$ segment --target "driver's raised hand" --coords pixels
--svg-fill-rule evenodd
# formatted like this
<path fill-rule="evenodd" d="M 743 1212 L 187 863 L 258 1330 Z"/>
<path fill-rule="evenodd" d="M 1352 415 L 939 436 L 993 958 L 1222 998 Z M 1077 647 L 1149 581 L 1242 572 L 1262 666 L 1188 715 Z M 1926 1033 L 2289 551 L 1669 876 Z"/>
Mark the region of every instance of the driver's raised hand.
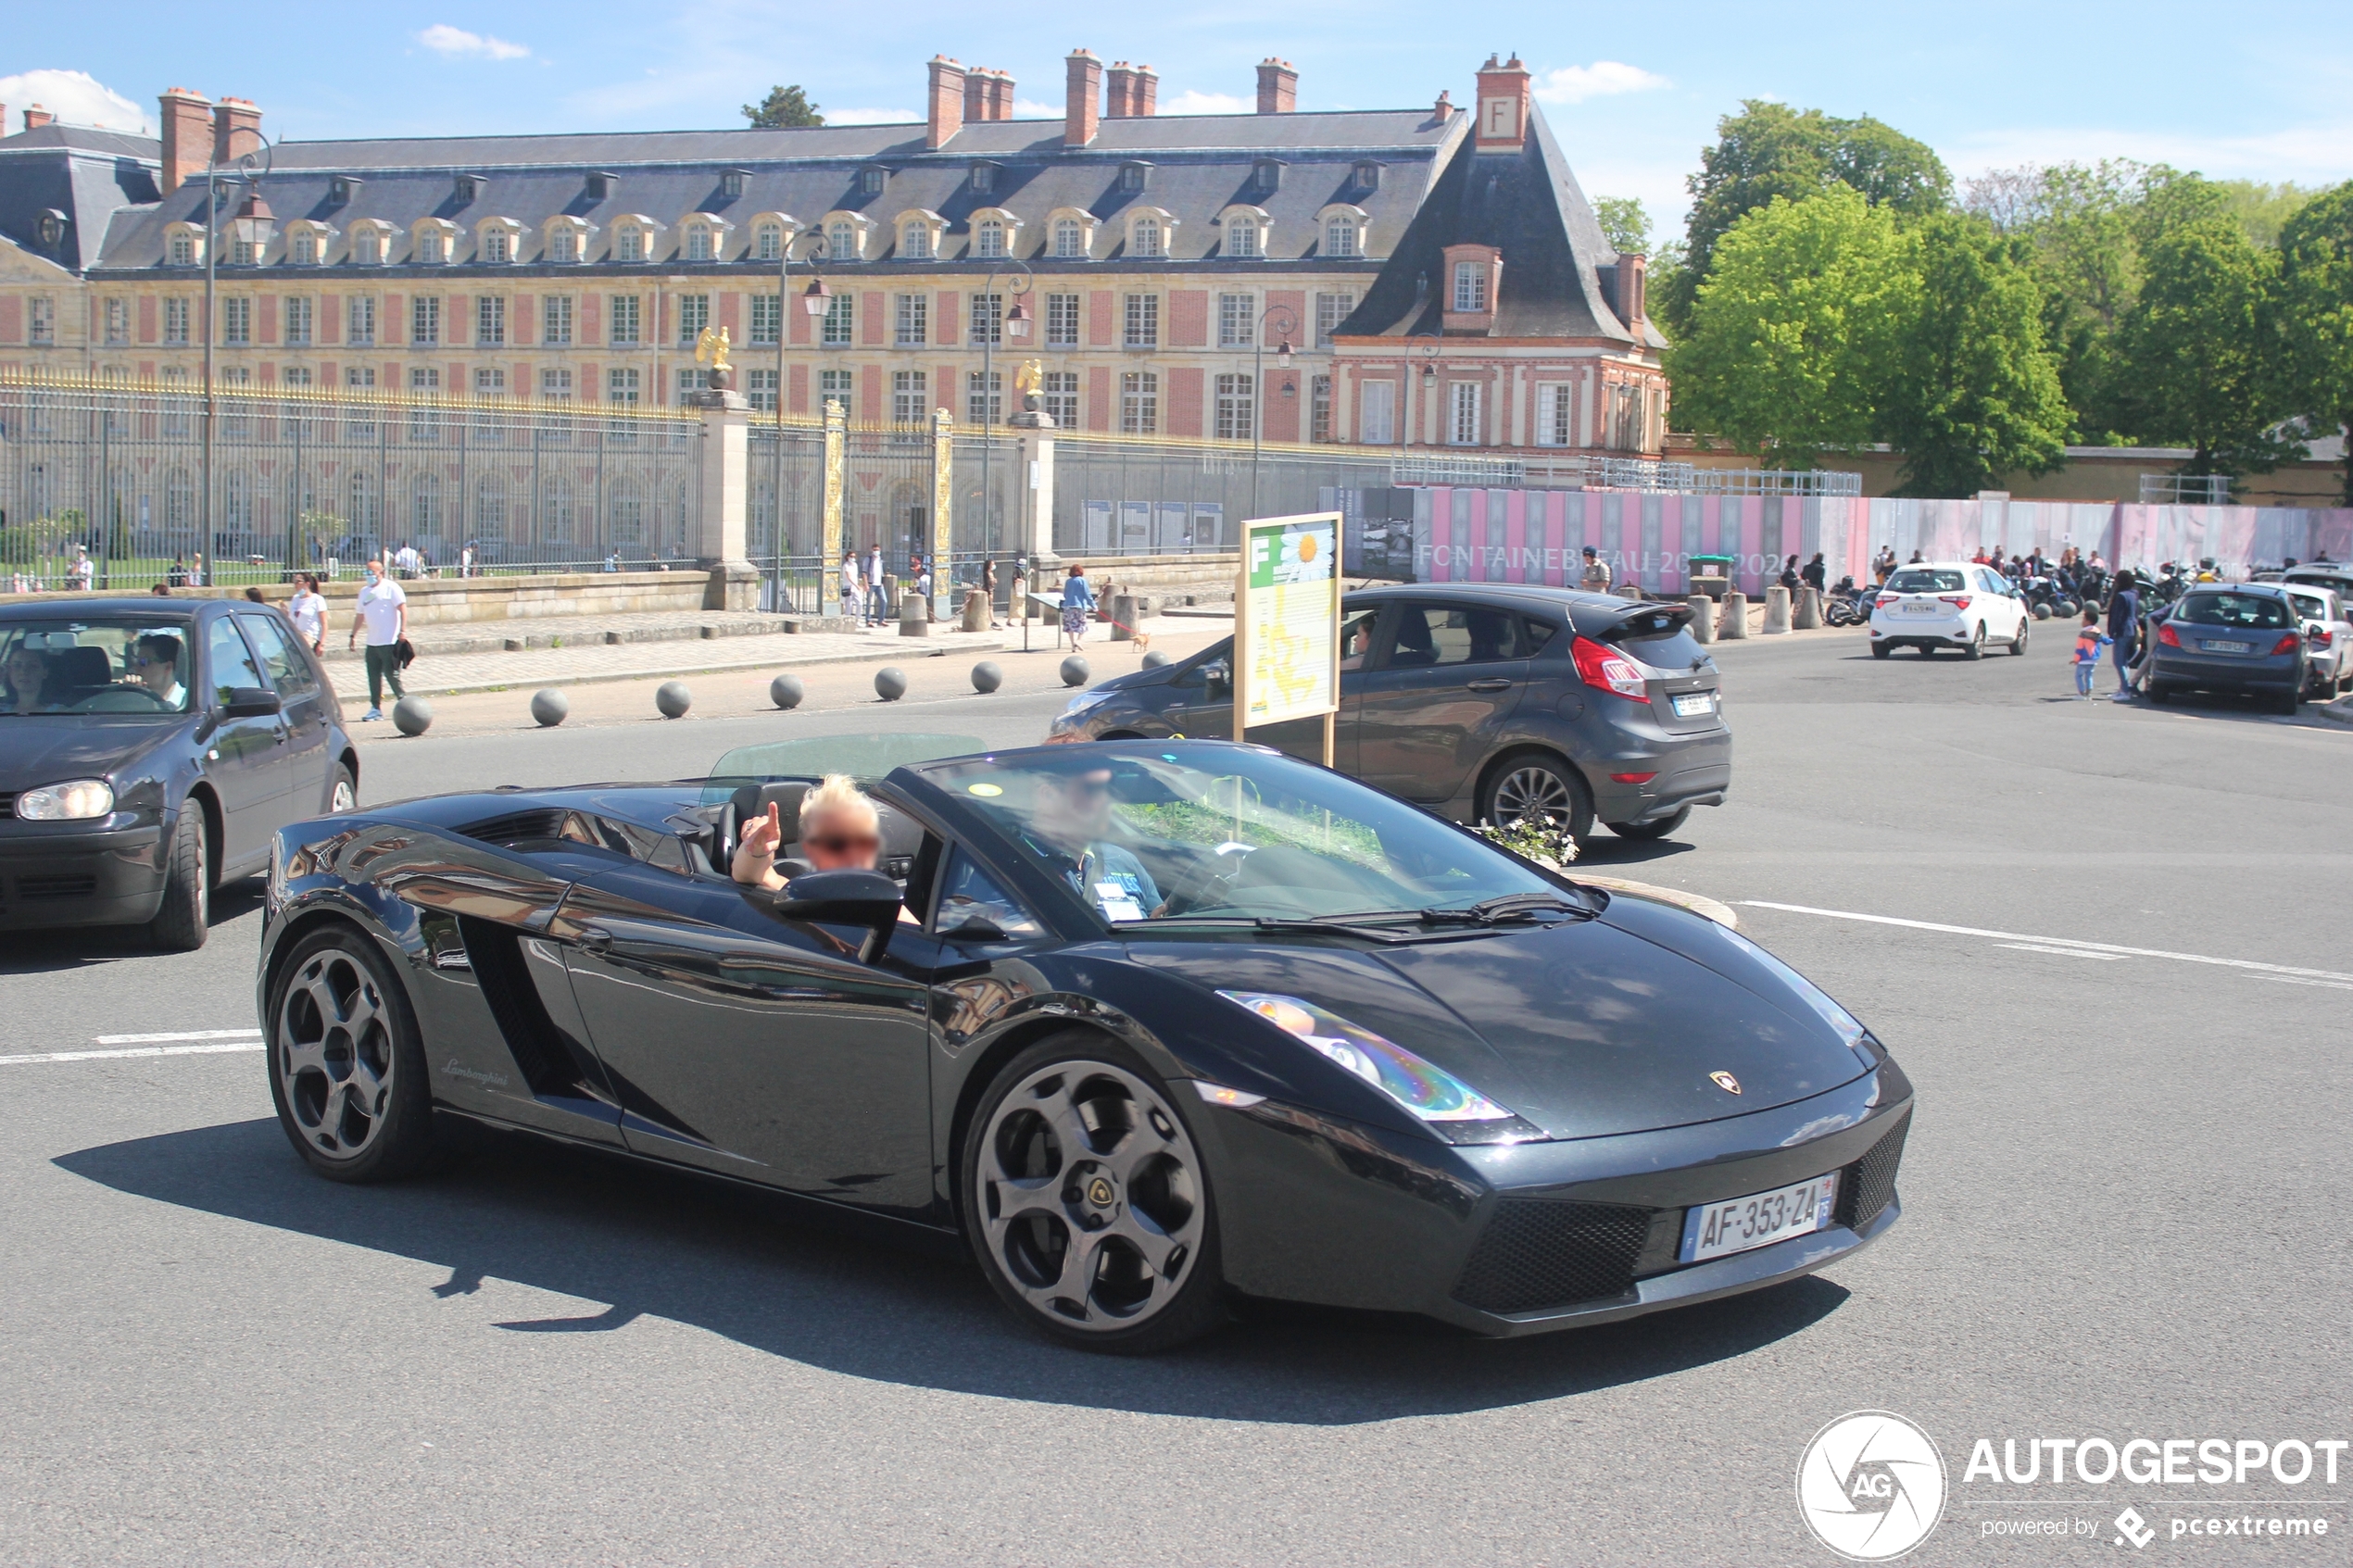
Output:
<path fill-rule="evenodd" d="M 778 803 L 771 801 L 764 814 L 746 824 L 732 861 L 731 873 L 735 881 L 756 885 L 780 886 L 784 884 L 774 869 L 774 856 L 784 841 Z"/>

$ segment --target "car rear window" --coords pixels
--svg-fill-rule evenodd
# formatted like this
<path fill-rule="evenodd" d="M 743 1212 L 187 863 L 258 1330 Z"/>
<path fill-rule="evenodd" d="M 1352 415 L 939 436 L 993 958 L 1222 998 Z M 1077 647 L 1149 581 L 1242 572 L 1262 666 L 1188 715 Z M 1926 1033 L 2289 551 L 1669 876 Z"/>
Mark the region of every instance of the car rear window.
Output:
<path fill-rule="evenodd" d="M 1956 592 L 1965 587 L 1963 573 L 1957 570 L 1901 569 L 1890 578 L 1887 586 L 1889 591 L 1901 594 Z"/>
<path fill-rule="evenodd" d="M 2265 595 L 2209 592 L 2189 594 L 2174 611 L 2174 618 L 2188 623 L 2259 629 L 2284 629 L 2292 623 L 2287 606 L 2282 598 Z"/>

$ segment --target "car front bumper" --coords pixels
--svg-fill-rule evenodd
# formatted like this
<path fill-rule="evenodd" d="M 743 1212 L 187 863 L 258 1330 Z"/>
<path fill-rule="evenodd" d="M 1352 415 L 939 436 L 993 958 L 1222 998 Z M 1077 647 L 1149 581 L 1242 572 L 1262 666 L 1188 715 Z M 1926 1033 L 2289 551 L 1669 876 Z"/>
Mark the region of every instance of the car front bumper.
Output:
<path fill-rule="evenodd" d="M 141 823 L 129 813 L 118 813 L 117 824 L 0 822 L 0 931 L 146 922 L 160 907 L 166 878 L 166 829 L 151 822 Z"/>

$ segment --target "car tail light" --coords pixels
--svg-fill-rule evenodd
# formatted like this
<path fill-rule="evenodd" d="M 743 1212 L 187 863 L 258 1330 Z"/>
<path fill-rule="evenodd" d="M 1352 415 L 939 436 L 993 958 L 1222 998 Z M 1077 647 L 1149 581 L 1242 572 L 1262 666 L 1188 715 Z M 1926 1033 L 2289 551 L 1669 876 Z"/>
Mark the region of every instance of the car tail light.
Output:
<path fill-rule="evenodd" d="M 2178 648 L 2182 646 L 2179 636 L 2174 627 L 2170 623 L 2160 623 L 2158 633 L 2158 641 L 2162 646 Z"/>
<path fill-rule="evenodd" d="M 1898 603 L 1900 596 L 1890 594 L 1878 596 L 1876 602 L 1876 607 L 1883 608 Z"/>
<path fill-rule="evenodd" d="M 1642 784 L 1649 783 L 1657 776 L 1655 771 L 1646 772 L 1620 772 L 1608 775 L 1612 782 L 1633 784 Z"/>
<path fill-rule="evenodd" d="M 2333 633 L 2326 630 L 2315 627 L 2308 633 L 2309 643 L 2314 649 L 2327 649 L 2333 646 Z"/>
<path fill-rule="evenodd" d="M 1575 663 L 1582 682 L 1598 689 L 1606 690 L 1629 700 L 1649 703 L 1645 682 L 1640 671 L 1631 662 L 1598 643 L 1580 635 L 1576 638 L 1571 648 Z"/>
<path fill-rule="evenodd" d="M 1971 602 L 1971 596 L 1968 595 L 1953 596 L 1938 596 L 1942 601 L 1955 605 L 1957 609 L 1966 611 Z"/>
<path fill-rule="evenodd" d="M 2302 646 L 2301 639 L 2298 633 L 2291 632 L 2284 634 L 2271 651 L 2273 656 L 2296 653 Z"/>

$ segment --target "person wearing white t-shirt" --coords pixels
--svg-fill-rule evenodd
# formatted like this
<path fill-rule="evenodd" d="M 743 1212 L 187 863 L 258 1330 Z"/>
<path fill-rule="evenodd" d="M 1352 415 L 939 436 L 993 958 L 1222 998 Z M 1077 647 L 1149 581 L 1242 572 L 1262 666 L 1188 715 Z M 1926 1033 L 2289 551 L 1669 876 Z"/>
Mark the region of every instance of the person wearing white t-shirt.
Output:
<path fill-rule="evenodd" d="M 385 576 L 382 560 L 371 558 L 366 564 L 367 582 L 357 597 L 357 613 L 347 646 L 356 646 L 363 629 L 367 638 L 365 659 L 371 707 L 362 716 L 363 721 L 382 719 L 381 697 L 384 684 L 389 681 L 396 701 L 405 696 L 399 673 L 398 644 L 406 637 L 406 595 L 396 583 Z"/>
<path fill-rule="evenodd" d="M 296 574 L 297 591 L 286 605 L 286 612 L 303 642 L 315 652 L 323 656 L 323 640 L 328 629 L 326 602 L 319 591 L 317 578 L 310 574 Z"/>

